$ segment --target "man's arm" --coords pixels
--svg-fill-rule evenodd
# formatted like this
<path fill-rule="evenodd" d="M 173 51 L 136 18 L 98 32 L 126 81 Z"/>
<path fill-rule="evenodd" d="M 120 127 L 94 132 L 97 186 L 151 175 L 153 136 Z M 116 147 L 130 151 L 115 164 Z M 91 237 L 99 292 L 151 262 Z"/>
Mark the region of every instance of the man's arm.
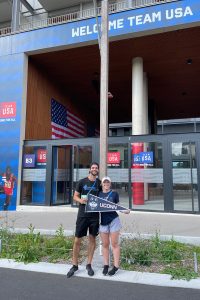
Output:
<path fill-rule="evenodd" d="M 76 191 L 74 193 L 73 200 L 81 204 L 86 204 L 87 200 L 88 199 L 81 199 L 80 197 L 80 193 Z"/>

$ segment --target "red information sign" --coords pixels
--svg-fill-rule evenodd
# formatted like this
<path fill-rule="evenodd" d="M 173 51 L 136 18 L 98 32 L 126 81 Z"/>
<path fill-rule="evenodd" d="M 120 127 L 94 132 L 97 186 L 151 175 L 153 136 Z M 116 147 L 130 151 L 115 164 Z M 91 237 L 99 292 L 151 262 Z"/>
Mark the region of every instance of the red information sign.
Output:
<path fill-rule="evenodd" d="M 46 163 L 47 150 L 43 149 L 38 149 L 37 152 L 37 163 Z"/>
<path fill-rule="evenodd" d="M 120 152 L 108 152 L 107 157 L 107 164 L 120 164 Z"/>
<path fill-rule="evenodd" d="M 0 103 L 0 118 L 11 118 L 16 117 L 16 102 L 4 102 Z"/>

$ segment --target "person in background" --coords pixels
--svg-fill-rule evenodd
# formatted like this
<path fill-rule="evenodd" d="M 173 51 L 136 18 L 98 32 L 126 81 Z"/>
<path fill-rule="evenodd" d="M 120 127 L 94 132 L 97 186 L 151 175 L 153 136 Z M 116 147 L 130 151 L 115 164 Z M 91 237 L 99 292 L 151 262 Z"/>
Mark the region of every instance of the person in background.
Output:
<path fill-rule="evenodd" d="M 89 276 L 93 276 L 94 272 L 91 265 L 94 253 L 96 246 L 96 237 L 99 232 L 99 212 L 90 213 L 85 212 L 85 205 L 87 201 L 87 196 L 89 193 L 94 195 L 98 195 L 98 194 L 101 189 L 101 182 L 98 178 L 99 171 L 99 167 L 98 163 L 94 162 L 90 165 L 89 175 L 85 178 L 81 179 L 77 184 L 74 195 L 73 199 L 79 203 L 79 207 L 77 219 L 76 223 L 75 238 L 73 248 L 73 265 L 69 271 L 68 270 L 67 277 L 69 278 L 74 275 L 74 274 L 78 269 L 78 260 L 82 238 L 87 235 L 89 229 L 88 259 L 86 269 Z"/>
<path fill-rule="evenodd" d="M 13 173 L 11 173 L 11 167 L 7 165 L 6 172 L 2 174 L 2 180 L 4 184 L 3 185 L 5 195 L 6 195 L 4 204 L 3 208 L 5 211 L 9 209 L 8 208 L 10 204 L 13 193 L 14 186 L 17 180 Z"/>
<path fill-rule="evenodd" d="M 108 275 L 112 276 L 116 274 L 119 268 L 120 252 L 119 238 L 120 230 L 122 226 L 117 211 L 111 211 L 109 212 L 101 212 L 101 217 L 100 228 L 99 230 L 102 243 L 103 261 L 104 259 L 103 275 Z M 99 193 L 99 197 L 109 201 L 117 204 L 119 201 L 119 196 L 117 192 L 111 189 L 111 181 L 110 177 L 104 177 L 102 180 L 102 192 Z M 114 262 L 113 267 L 109 272 L 109 250 L 110 240 L 111 244 L 113 253 Z M 122 211 L 127 214 L 130 213 L 130 210 Z"/>

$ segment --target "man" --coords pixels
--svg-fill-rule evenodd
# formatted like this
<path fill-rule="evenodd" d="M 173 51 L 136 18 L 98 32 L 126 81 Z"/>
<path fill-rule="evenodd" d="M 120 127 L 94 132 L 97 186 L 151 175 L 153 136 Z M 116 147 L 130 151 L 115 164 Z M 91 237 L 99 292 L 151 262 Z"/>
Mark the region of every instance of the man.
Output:
<path fill-rule="evenodd" d="M 8 165 L 7 169 L 6 167 L 6 171 L 3 175 L 2 173 L 2 180 L 4 183 L 4 192 L 6 196 L 4 205 L 3 209 L 6 210 L 8 210 L 8 207 L 10 204 L 13 193 L 14 185 L 16 181 L 16 177 L 11 173 L 11 169 Z"/>
<path fill-rule="evenodd" d="M 79 203 L 79 207 L 77 219 L 76 224 L 75 238 L 73 248 L 73 265 L 67 274 L 68 279 L 75 274 L 74 273 L 78 270 L 78 260 L 80 249 L 82 237 L 87 236 L 87 232 L 89 228 L 89 235 L 88 240 L 89 238 L 88 251 L 88 258 L 86 268 L 89 276 L 93 276 L 94 274 L 91 264 L 96 245 L 96 237 L 99 231 L 99 212 L 93 212 L 91 213 L 85 212 L 85 205 L 87 201 L 87 195 L 90 194 L 97 195 L 101 189 L 101 181 L 97 178 L 99 171 L 99 166 L 97 162 L 91 163 L 88 177 L 84 178 L 78 182 L 75 191 L 73 199 Z"/>

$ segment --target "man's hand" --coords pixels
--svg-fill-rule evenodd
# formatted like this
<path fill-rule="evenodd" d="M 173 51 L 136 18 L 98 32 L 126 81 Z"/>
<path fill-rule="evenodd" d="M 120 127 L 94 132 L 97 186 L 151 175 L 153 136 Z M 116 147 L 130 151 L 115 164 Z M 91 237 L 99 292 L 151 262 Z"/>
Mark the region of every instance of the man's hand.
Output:
<path fill-rule="evenodd" d="M 79 203 L 83 204 L 86 204 L 88 199 L 87 200 L 87 195 L 82 195 L 81 198 L 81 202 Z"/>

